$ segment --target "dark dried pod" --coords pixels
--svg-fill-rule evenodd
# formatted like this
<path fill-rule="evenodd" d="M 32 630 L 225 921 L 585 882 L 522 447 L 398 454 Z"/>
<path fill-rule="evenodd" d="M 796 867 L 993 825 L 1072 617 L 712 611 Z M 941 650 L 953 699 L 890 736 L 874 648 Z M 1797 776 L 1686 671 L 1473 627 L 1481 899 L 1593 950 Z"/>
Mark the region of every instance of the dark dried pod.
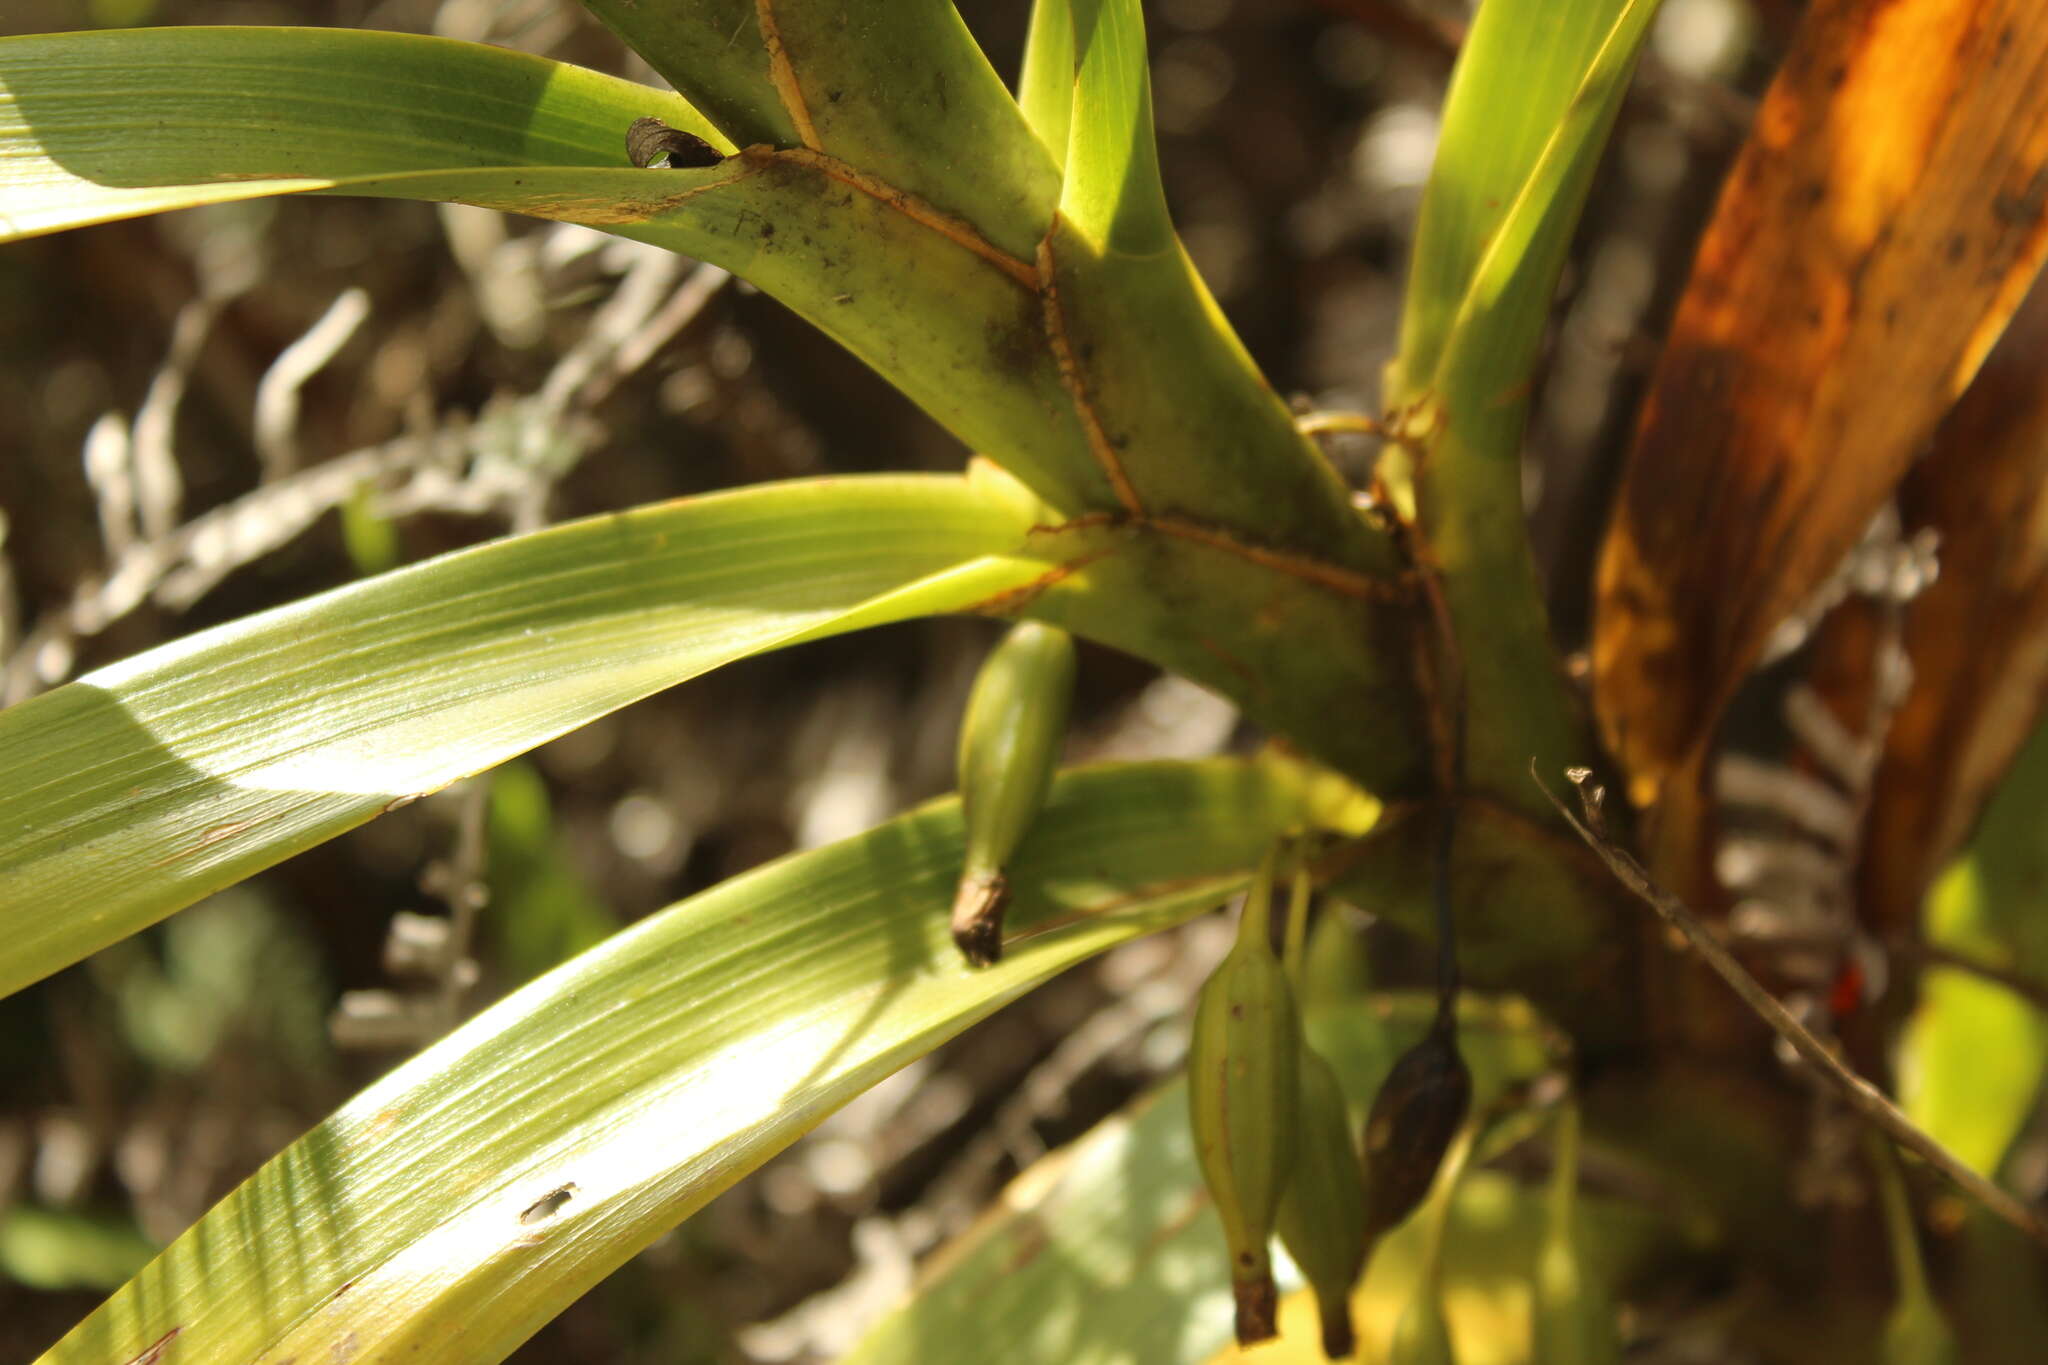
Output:
<path fill-rule="evenodd" d="M 629 160 L 636 167 L 649 168 L 665 156 L 669 168 L 702 168 L 719 165 L 726 158 L 712 144 L 693 134 L 669 126 L 655 118 L 643 117 L 635 120 L 628 128 L 626 143 Z"/>
<path fill-rule="evenodd" d="M 1389 1073 L 1373 1103 L 1364 1134 L 1366 1225 L 1374 1240 L 1404 1221 L 1426 1197 L 1446 1152 L 1461 1126 L 1470 1103 L 1471 1075 L 1457 1046 L 1454 1016 L 1442 1011 L 1426 1036 L 1401 1056 Z"/>

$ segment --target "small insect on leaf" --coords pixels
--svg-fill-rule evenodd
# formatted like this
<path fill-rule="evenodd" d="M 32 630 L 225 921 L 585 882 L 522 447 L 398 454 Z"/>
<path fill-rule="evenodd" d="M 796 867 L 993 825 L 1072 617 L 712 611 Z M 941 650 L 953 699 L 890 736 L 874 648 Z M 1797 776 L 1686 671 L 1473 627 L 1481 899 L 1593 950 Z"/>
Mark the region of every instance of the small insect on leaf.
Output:
<path fill-rule="evenodd" d="M 544 1221 L 556 1215 L 573 1197 L 579 1187 L 573 1182 L 568 1182 L 545 1195 L 526 1208 L 521 1214 L 519 1220 L 522 1225 L 530 1225 Z"/>
<path fill-rule="evenodd" d="M 665 155 L 668 168 L 701 168 L 719 165 L 725 158 L 723 154 L 705 140 L 691 133 L 673 128 L 654 118 L 644 117 L 635 120 L 628 129 L 626 143 L 629 160 L 636 167 L 649 168 Z"/>

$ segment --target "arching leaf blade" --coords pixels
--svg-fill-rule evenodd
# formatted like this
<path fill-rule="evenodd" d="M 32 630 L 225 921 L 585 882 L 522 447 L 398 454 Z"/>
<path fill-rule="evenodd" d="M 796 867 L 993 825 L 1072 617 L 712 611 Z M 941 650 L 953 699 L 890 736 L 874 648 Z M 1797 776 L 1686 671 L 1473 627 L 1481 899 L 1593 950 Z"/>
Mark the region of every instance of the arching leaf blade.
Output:
<path fill-rule="evenodd" d="M 1023 539 L 1024 510 L 958 477 L 880 476 L 771 485 L 599 517 L 476 547 L 202 632 L 0 712 L 0 990 L 14 990 L 221 888 L 414 797 L 502 761 L 633 700 L 740 657 L 841 630 L 959 608 L 1027 582 L 1043 566 L 1007 553 Z"/>
<path fill-rule="evenodd" d="M 46 1365 L 133 1359 L 175 1330 L 176 1359 L 285 1361 L 347 1348 L 351 1361 L 495 1362 L 575 1296 L 862 1089 L 1070 964 L 1126 939 L 1179 922 L 1240 888 L 1268 842 L 1308 817 L 1310 775 L 1284 762 L 1216 761 L 1107 767 L 1064 775 L 1013 868 L 1012 945 L 998 966 L 968 969 L 950 941 L 945 918 L 963 854 L 957 803 L 948 797 L 844 842 L 770 863 L 642 922 L 525 987 L 361 1095 L 247 1181 L 44 1358 Z"/>

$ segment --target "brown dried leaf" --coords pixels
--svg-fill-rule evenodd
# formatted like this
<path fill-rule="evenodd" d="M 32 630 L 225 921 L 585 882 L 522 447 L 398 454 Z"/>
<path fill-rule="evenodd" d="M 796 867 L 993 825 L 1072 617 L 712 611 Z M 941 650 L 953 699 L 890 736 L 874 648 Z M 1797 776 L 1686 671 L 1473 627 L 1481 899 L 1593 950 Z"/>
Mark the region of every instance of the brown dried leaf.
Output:
<path fill-rule="evenodd" d="M 1915 672 L 1914 688 L 1896 719 L 1877 778 L 1859 881 L 1860 903 L 1873 924 L 1896 929 L 1909 924 L 1930 881 L 1964 843 L 1990 793 L 2035 725 L 2048 691 L 2048 286 L 2036 288 L 1964 398 L 1939 430 L 1933 450 L 1902 488 L 1902 512 L 1908 529 L 1930 525 L 1940 533 L 1940 579 L 1910 609 L 1904 642 Z"/>
<path fill-rule="evenodd" d="M 1655 800 L 1675 771 L 1695 772 L 1725 703 L 1755 662 L 1771 628 L 1810 595 L 1857 539 L 1990 349 L 2048 251 L 2048 33 L 2036 0 L 1817 0 L 1763 105 L 1705 237 L 1652 387 L 1599 567 L 1593 654 L 1598 718 L 1640 804 Z"/>

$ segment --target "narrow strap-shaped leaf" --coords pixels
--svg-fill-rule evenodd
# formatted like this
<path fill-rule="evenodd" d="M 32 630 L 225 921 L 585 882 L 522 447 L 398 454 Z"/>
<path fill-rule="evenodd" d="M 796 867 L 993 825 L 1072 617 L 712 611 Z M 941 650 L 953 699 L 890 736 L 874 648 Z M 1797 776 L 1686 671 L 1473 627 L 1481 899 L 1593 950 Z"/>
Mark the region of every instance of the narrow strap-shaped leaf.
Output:
<path fill-rule="evenodd" d="M 653 117 L 728 147 L 709 121 L 678 97 L 569 66 L 477 44 L 393 34 L 310 29 L 195 28 L 0 38 L 0 240 L 220 200 L 309 191 L 462 202 L 598 227 L 723 265 L 780 299 L 870 364 L 959 436 L 1065 507 L 1109 503 L 1109 492 L 1060 384 L 1029 255 L 1051 210 L 1055 171 L 992 73 L 982 72 L 1010 122 L 1006 145 L 1036 168 L 1005 192 L 1003 222 L 1022 222 L 1022 258 L 939 208 L 864 170 L 801 148 L 757 147 L 704 170 L 636 169 L 627 162 L 626 133 L 636 118 Z"/>
<path fill-rule="evenodd" d="M 1073 18 L 1069 0 L 1035 0 L 1018 85 L 1017 101 L 1026 119 L 1058 164 L 1064 168 L 1069 142 L 1075 71 Z"/>
<path fill-rule="evenodd" d="M 625 167 L 625 130 L 633 118 L 647 114 L 726 146 L 723 137 L 683 100 L 633 83 L 505 49 L 419 36 L 345 30 L 196 27 L 0 38 L 0 240 L 202 203 L 307 190 L 359 178 L 455 167 L 516 166 Z"/>
<path fill-rule="evenodd" d="M 1013 951 L 984 971 L 960 962 L 945 920 L 963 849 L 957 803 L 948 798 L 834 846 L 781 859 L 642 922 L 524 988 L 371 1088 L 261 1169 L 44 1358 L 48 1365 L 100 1365 L 137 1359 L 167 1340 L 163 1361 L 495 1362 L 582 1291 L 861 1090 L 1072 963 L 1114 944 L 1184 919 L 1240 888 L 1264 843 L 1305 818 L 1306 774 L 1289 764 L 1217 761 L 1104 768 L 1065 776 L 1016 862 Z"/>
<path fill-rule="evenodd" d="M 412 798 L 495 764 L 629 702 L 736 658 L 856 626 L 959 608 L 1027 581 L 1044 566 L 1000 556 L 1022 538 L 1019 510 L 961 478 L 898 476 L 779 484 L 599 517 L 449 555 L 176 641 L 0 713 L 0 989 L 14 990 L 233 882 Z"/>
<path fill-rule="evenodd" d="M 1061 208 L 1061 216 L 1099 250 L 1142 256 L 1171 250 L 1175 240 L 1161 181 L 1154 132 L 1143 20 L 1137 0 L 1079 0 L 1071 7 L 1077 65 Z"/>
<path fill-rule="evenodd" d="M 1588 74 L 1620 24 L 1636 26 L 1657 8 L 1654 0 L 1591 0 L 1567 6 L 1544 0 L 1491 0 L 1481 9 L 1463 46 L 1446 101 L 1437 158 L 1421 211 L 1402 323 L 1401 347 L 1392 389 L 1413 392 L 1430 383 L 1484 257 L 1508 267 L 1527 253 L 1527 234 L 1506 253 L 1494 248 L 1496 236 L 1511 214 L 1533 225 L 1548 215 L 1530 213 L 1529 188 L 1547 157 L 1553 169 L 1572 164 L 1590 134 L 1596 150 L 1604 132 L 1582 121 L 1593 108 L 1580 98 L 1589 92 Z M 1553 200 L 1561 185 L 1551 178 L 1540 200 Z"/>
<path fill-rule="evenodd" d="M 1559 672 L 1527 533 L 1519 456 L 1538 354 L 1562 262 L 1657 0 L 1488 0 L 1476 18 L 1449 91 L 1436 161 L 1422 209 L 1404 309 L 1400 353 L 1388 370 L 1386 402 L 1405 416 L 1406 449 L 1415 449 L 1413 503 L 1428 550 L 1444 575 L 1445 596 L 1463 651 L 1468 785 L 1546 821 L 1551 818 L 1526 779 L 1531 756 L 1547 771 L 1584 758 L 1588 746 Z M 1407 483 L 1405 449 L 1384 472 L 1399 490 Z"/>

